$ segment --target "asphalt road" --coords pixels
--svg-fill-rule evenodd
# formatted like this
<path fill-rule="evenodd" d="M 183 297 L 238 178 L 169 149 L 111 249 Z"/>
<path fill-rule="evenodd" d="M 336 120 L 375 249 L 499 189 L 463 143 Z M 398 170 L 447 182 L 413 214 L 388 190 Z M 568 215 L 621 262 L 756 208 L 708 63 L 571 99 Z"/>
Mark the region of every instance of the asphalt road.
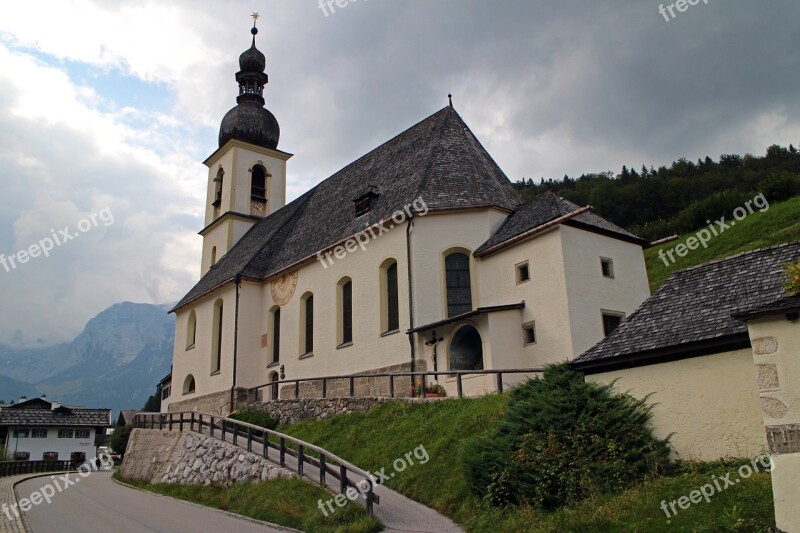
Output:
<path fill-rule="evenodd" d="M 227 532 L 246 533 L 287 531 L 286 529 L 266 527 L 262 524 L 239 518 L 211 509 L 119 485 L 112 480 L 110 472 L 94 472 L 83 479 L 76 473 L 70 474 L 70 480 L 80 480 L 64 489 L 65 482 L 58 475 L 55 480 L 62 488 L 61 492 L 56 491 L 50 502 L 42 501 L 24 514 L 32 533 L 60 533 L 121 532 L 128 533 L 151 532 Z M 49 476 L 24 481 L 16 487 L 18 499 L 29 498 L 35 492 L 46 494 L 53 491 L 54 480 Z"/>

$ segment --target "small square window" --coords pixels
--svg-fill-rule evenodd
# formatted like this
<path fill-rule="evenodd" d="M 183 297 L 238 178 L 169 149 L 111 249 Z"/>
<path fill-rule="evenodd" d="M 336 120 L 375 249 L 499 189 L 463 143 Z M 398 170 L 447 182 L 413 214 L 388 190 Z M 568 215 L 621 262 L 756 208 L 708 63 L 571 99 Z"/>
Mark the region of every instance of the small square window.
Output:
<path fill-rule="evenodd" d="M 624 318 L 624 315 L 616 313 L 611 313 L 603 312 L 602 315 L 604 335 L 607 337 L 619 326 Z"/>
<path fill-rule="evenodd" d="M 530 280 L 530 276 L 529 263 L 525 262 L 519 264 L 515 266 L 516 274 L 516 283 L 519 284 L 524 283 Z"/>
<path fill-rule="evenodd" d="M 602 274 L 604 277 L 613 279 L 614 277 L 613 260 L 609 258 L 601 258 L 601 266 Z"/>
<path fill-rule="evenodd" d="M 535 322 L 530 322 L 523 325 L 524 346 L 536 344 Z"/>

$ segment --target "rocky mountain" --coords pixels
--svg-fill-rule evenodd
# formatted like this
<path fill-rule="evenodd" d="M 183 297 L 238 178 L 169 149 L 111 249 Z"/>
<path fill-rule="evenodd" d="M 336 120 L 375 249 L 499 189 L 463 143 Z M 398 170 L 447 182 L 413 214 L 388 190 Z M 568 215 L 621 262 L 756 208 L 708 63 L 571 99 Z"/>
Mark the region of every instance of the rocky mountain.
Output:
<path fill-rule="evenodd" d="M 174 316 L 166 314 L 170 305 L 155 305 L 124 302 L 111 306 L 89 321 L 82 333 L 71 342 L 46 348 L 26 350 L 0 346 L 0 399 L 8 400 L 23 394 L 30 397 L 44 393 L 50 398 L 69 404 L 109 408 L 116 412 L 122 409 L 141 408 L 161 378 L 169 372 L 172 356 L 174 328 Z M 27 387 L 29 392 L 19 392 Z"/>

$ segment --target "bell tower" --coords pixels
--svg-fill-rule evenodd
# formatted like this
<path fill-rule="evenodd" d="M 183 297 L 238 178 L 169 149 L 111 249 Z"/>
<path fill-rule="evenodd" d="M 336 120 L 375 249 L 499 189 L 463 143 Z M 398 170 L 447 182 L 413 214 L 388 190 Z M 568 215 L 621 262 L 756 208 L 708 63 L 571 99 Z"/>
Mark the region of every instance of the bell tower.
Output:
<path fill-rule="evenodd" d="M 280 132 L 279 124 L 273 114 L 265 108 L 264 87 L 268 82 L 265 57 L 256 47 L 258 13 L 253 13 L 252 46 L 239 56 L 239 72 L 234 76 L 240 88 L 236 106 L 227 112 L 222 120 L 219 135 L 219 147 L 204 163 L 208 168 L 207 197 L 204 229 L 199 233 L 203 238 L 203 251 L 201 265 L 201 275 L 205 274 L 254 224 L 285 205 L 286 183 L 286 163 L 292 155 L 277 149 Z"/>

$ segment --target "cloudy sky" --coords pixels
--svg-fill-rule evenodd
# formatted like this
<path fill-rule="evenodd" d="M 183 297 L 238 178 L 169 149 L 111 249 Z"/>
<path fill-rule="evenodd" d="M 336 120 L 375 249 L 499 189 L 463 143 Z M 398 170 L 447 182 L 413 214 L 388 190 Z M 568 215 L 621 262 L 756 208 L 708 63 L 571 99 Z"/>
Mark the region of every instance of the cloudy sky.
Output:
<path fill-rule="evenodd" d="M 6 257 L 55 234 L 63 244 L 22 264 L 0 264 L 0 343 L 33 346 L 72 339 L 90 317 L 119 300 L 159 303 L 177 300 L 198 278 L 206 171 L 201 162 L 215 150 L 220 119 L 235 102 L 237 55 L 249 46 L 250 12 L 260 11 L 258 45 L 268 58 L 267 106 L 281 123 L 281 149 L 296 154 L 289 164 L 289 198 L 295 197 L 346 164 L 447 104 L 446 93 L 453 92 L 455 106 L 511 179 L 552 177 L 654 164 L 723 153 L 763 153 L 768 144 L 800 144 L 800 55 L 800 4 L 795 0 L 711 0 L 670 16 L 659 14 L 659 0 L 527 0 L 480 2 L 469 0 L 343 0 L 322 12 L 317 0 L 179 1 L 55 0 L 7 3 L 0 17 L 0 174 L 4 188 L 0 210 L 0 252 Z"/>

